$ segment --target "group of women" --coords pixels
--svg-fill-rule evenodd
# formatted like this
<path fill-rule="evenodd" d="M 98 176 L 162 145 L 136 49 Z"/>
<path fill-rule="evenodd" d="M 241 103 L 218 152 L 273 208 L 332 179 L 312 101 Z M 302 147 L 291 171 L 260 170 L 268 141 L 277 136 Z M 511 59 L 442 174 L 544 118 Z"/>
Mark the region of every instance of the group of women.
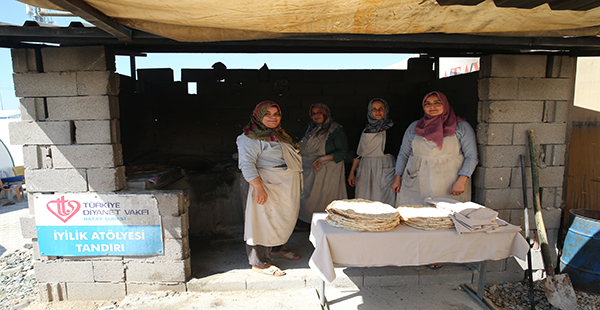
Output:
<path fill-rule="evenodd" d="M 347 198 L 344 161 L 348 151 L 348 141 L 342 126 L 333 121 L 329 108 L 324 104 L 314 104 L 309 108 L 310 123 L 303 131 L 297 145 L 281 126 L 281 109 L 275 102 L 265 101 L 256 105 L 249 123 L 237 140 L 240 167 L 244 179 L 250 183 L 246 202 L 244 235 L 249 262 L 254 271 L 275 276 L 282 276 L 286 273 L 271 263 L 271 258 L 300 259 L 298 255 L 286 249 L 285 245 L 294 230 L 308 230 L 313 212 L 322 212 L 331 201 Z M 463 119 L 456 116 L 445 95 L 437 90 L 425 96 L 422 103 L 424 116 L 410 125 L 402 138 L 398 128 L 389 117 L 389 105 L 384 99 L 376 98 L 369 102 L 367 112 L 367 124 L 362 132 L 347 181 L 350 186 L 355 187 L 355 197 L 384 202 L 394 206 L 410 204 L 421 205 L 426 197 L 449 198 L 461 201 L 470 201 L 470 178 L 478 162 L 475 134 L 471 126 Z"/>

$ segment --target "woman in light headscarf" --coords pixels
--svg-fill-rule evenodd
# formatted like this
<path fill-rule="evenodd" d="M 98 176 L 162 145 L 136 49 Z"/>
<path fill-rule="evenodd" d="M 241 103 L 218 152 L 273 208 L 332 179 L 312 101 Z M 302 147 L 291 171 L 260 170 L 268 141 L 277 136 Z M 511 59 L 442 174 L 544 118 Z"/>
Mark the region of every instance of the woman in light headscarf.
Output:
<path fill-rule="evenodd" d="M 334 121 L 327 105 L 320 103 L 315 103 L 308 109 L 311 120 L 307 127 L 303 130 L 299 144 L 302 149 L 303 179 L 304 183 L 300 207 L 299 220 L 296 226 L 297 231 L 307 231 L 309 227 L 314 212 L 324 212 L 328 204 L 335 200 L 347 198 L 344 163 L 348 150 L 348 144 L 346 135 L 342 126 Z"/>
<path fill-rule="evenodd" d="M 265 274 L 276 276 L 286 275 L 283 271 L 270 263 L 272 257 L 277 257 L 295 260 L 301 258 L 293 252 L 282 250 L 281 246 L 286 244 L 293 231 L 298 216 L 302 168 L 299 147 L 281 127 L 281 110 L 276 103 L 269 101 L 263 101 L 255 107 L 250 121 L 236 141 L 239 155 L 239 166 L 245 179 L 250 185 L 246 202 L 244 236 L 248 258 L 253 270 Z"/>
<path fill-rule="evenodd" d="M 356 187 L 355 197 L 395 205 L 396 195 L 391 188 L 394 177 L 395 154 L 397 154 L 400 143 L 400 135 L 392 120 L 389 117 L 389 106 L 387 102 L 380 98 L 376 98 L 369 101 L 367 114 L 368 122 L 361 135 L 356 153 L 348 179 L 349 186 Z"/>
<path fill-rule="evenodd" d="M 470 178 L 476 167 L 478 162 L 477 148 L 474 129 L 464 119 L 456 116 L 445 95 L 437 90 L 427 94 L 423 99 L 422 106 L 425 114 L 423 118 L 412 123 L 405 132 L 398 157 L 393 188 L 395 192 L 399 192 L 397 199 L 397 206 L 408 204 L 422 205 L 425 198 L 449 198 L 463 202 L 471 200 L 471 185 Z"/>

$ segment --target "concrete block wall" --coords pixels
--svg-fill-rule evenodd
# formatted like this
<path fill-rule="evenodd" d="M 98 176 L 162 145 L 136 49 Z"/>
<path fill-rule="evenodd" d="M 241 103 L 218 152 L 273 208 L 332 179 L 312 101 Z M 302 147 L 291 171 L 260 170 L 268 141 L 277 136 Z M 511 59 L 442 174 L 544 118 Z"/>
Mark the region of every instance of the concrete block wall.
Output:
<path fill-rule="evenodd" d="M 189 201 L 183 191 L 127 191 L 119 122 L 119 76 L 115 72 L 115 58 L 111 51 L 101 46 L 87 46 L 12 50 L 15 92 L 21 99 L 22 121 L 10 124 L 10 143 L 23 145 L 25 171 L 31 216 L 21 219 L 23 237 L 32 238 L 34 249 L 34 269 L 43 302 L 70 299 L 108 299 L 123 298 L 129 291 L 134 292 L 144 289 L 163 289 L 167 287 L 185 290 L 185 283 L 191 273 L 188 228 L 188 211 Z M 125 195 L 138 195 L 138 199 L 156 201 L 162 221 L 165 254 L 148 256 L 66 257 L 44 256 L 40 254 L 36 231 L 33 196 L 39 194 L 84 193 L 95 193 Z"/>
<path fill-rule="evenodd" d="M 489 55 L 481 58 L 481 69 L 479 77 L 479 99 L 477 137 L 479 152 L 479 165 L 473 177 L 474 194 L 473 200 L 499 211 L 500 216 L 514 224 L 524 227 L 523 194 L 519 155 L 524 154 L 528 206 L 530 210 L 530 227 L 534 231 L 533 208 L 531 182 L 531 172 L 527 134 L 527 130 L 533 129 L 539 168 L 540 197 L 545 223 L 552 246 L 556 249 L 556 245 L 562 209 L 564 205 L 563 190 L 565 175 L 565 159 L 573 102 L 576 58 L 565 56 L 525 55 Z M 557 253 L 551 253 L 555 259 Z"/>

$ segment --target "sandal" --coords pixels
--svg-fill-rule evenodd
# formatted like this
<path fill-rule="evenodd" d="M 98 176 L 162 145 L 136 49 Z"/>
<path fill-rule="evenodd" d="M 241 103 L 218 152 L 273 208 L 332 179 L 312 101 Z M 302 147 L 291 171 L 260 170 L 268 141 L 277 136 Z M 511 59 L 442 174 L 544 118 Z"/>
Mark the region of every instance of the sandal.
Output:
<path fill-rule="evenodd" d="M 282 276 L 286 274 L 286 273 L 279 268 L 274 265 L 270 265 L 269 267 L 265 268 L 261 268 L 253 266 L 252 269 L 252 270 L 266 275 L 275 276 Z M 279 274 L 275 274 L 278 273 L 279 271 Z"/>
<path fill-rule="evenodd" d="M 438 269 L 442 268 L 443 265 L 439 264 L 435 264 L 427 266 L 431 269 Z"/>
<path fill-rule="evenodd" d="M 283 250 L 279 252 L 271 252 L 271 257 L 274 258 L 282 258 L 290 260 L 296 260 L 300 259 L 300 256 L 299 255 L 295 253 L 290 251 L 285 251 Z"/>

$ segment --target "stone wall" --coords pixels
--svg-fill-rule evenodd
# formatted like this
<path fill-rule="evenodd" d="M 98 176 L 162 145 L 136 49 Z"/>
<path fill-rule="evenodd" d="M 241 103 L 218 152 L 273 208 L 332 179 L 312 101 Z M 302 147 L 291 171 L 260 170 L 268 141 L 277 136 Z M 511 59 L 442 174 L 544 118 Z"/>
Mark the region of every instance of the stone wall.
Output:
<path fill-rule="evenodd" d="M 31 216 L 21 220 L 23 237 L 32 238 L 34 249 L 34 268 L 42 299 L 48 301 L 71 299 L 119 299 L 132 292 L 149 289 L 185 290 L 185 283 L 191 273 L 189 244 L 187 209 L 189 201 L 182 191 L 125 191 L 125 170 L 120 139 L 118 94 L 119 90 L 119 77 L 114 71 L 114 56 L 103 46 L 65 48 L 17 49 L 12 50 L 15 90 L 21 101 L 22 122 L 10 123 L 10 143 L 23 145 L 25 172 Z M 40 255 L 37 239 L 34 205 L 35 196 L 46 194 L 66 194 L 71 193 L 98 193 L 120 195 L 134 195 L 136 199 L 156 202 L 161 217 L 164 255 L 140 256 L 65 256 L 61 257 Z"/>

